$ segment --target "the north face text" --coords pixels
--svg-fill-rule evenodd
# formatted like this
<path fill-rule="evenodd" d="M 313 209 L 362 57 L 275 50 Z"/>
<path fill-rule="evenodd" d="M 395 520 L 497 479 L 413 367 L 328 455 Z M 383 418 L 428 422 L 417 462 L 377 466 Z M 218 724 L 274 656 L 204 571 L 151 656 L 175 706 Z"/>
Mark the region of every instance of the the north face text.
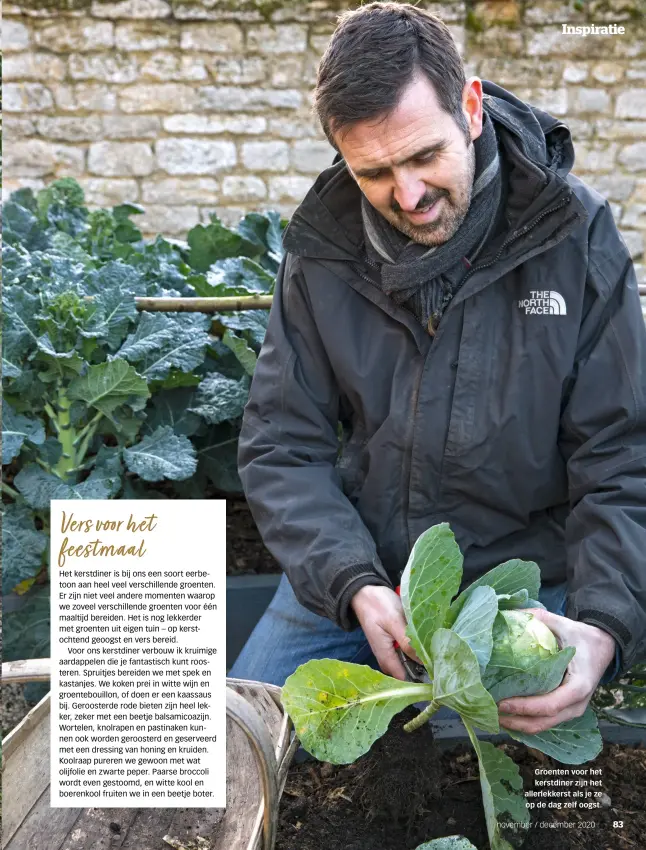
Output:
<path fill-rule="evenodd" d="M 554 291 L 530 291 L 530 298 L 523 299 L 519 300 L 518 304 L 519 308 L 524 309 L 526 314 L 561 315 L 566 315 L 566 305 L 562 296 L 558 293 Z"/>

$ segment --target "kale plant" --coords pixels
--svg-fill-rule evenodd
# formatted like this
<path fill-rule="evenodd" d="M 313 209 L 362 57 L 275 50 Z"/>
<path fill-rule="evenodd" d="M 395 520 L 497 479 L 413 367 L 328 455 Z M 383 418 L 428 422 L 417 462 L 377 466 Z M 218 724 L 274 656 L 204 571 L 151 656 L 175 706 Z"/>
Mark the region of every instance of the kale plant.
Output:
<path fill-rule="evenodd" d="M 239 426 L 257 356 L 264 337 L 268 316 L 265 310 L 207 315 L 189 312 L 139 312 L 135 297 L 249 296 L 271 294 L 282 253 L 283 222 L 276 212 L 247 214 L 235 230 L 227 228 L 212 213 L 209 224 L 193 227 L 185 242 L 160 237 L 146 242 L 130 218 L 145 211 L 131 203 L 91 212 L 85 207 L 83 189 L 74 179 L 64 177 L 35 194 L 29 189 L 19 189 L 3 206 L 3 540 L 3 593 L 23 593 L 46 580 L 50 499 L 193 498 L 241 491 L 236 461 Z M 5 659 L 47 654 L 48 644 L 41 633 L 47 623 L 48 588 L 33 588 L 19 612 L 5 616 Z"/>
<path fill-rule="evenodd" d="M 447 523 L 430 528 L 416 541 L 401 580 L 401 599 L 407 622 L 407 636 L 428 673 L 429 682 L 400 681 L 366 666 L 329 659 L 312 660 L 299 667 L 283 686 L 282 700 L 304 748 L 317 758 L 337 764 L 350 763 L 366 752 L 387 729 L 392 716 L 414 703 L 429 703 L 404 729 L 411 732 L 423 725 L 442 705 L 458 713 L 477 754 L 486 822 L 492 850 L 510 850 L 521 843 L 530 820 L 516 763 L 491 743 L 477 739 L 475 728 L 487 733 L 499 733 L 497 701 L 513 696 L 527 696 L 550 692 L 560 684 L 575 650 L 571 646 L 560 649 L 548 628 L 520 608 L 539 607 L 540 571 L 535 563 L 514 559 L 492 569 L 460 593 L 463 557 Z M 566 764 L 580 764 L 594 758 L 601 751 L 602 743 L 593 711 L 588 708 L 583 716 L 534 735 L 509 731 L 509 736 Z M 438 850 L 442 847 L 469 847 L 454 836 L 452 845 L 432 842 L 424 850 Z"/>

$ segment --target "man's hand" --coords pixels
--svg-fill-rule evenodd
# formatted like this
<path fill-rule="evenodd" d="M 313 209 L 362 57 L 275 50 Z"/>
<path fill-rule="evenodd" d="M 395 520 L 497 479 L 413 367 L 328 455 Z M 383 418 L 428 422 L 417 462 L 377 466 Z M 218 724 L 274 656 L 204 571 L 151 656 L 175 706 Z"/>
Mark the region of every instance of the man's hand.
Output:
<path fill-rule="evenodd" d="M 573 646 L 576 652 L 566 671 L 562 684 L 550 693 L 544 695 L 504 699 L 499 705 L 501 727 L 532 734 L 544 731 L 562 722 L 582 716 L 592 695 L 608 666 L 615 657 L 615 639 L 603 630 L 591 625 L 577 622 L 541 609 L 526 609 L 543 622 L 556 635 L 562 647 Z"/>
<path fill-rule="evenodd" d="M 403 681 L 406 677 L 404 668 L 394 648 L 394 640 L 398 643 L 401 649 L 413 660 L 419 663 L 419 659 L 412 648 L 405 634 L 406 622 L 400 598 L 393 590 L 384 586 L 367 585 L 363 587 L 353 596 L 350 604 L 356 615 L 373 652 L 383 672 Z"/>

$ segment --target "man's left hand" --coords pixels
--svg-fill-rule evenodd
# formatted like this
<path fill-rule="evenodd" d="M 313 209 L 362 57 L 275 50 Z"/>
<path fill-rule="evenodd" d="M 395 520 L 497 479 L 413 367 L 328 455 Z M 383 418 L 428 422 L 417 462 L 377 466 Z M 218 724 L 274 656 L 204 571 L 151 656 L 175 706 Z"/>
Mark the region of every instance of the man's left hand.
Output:
<path fill-rule="evenodd" d="M 582 716 L 593 693 L 615 655 L 615 640 L 611 635 L 597 627 L 553 614 L 544 609 L 525 609 L 538 618 L 554 633 L 562 647 L 573 646 L 577 650 L 568 667 L 561 685 L 549 693 L 537 696 L 508 698 L 499 703 L 500 725 L 508 729 L 533 734 L 547 730 L 565 721 Z"/>

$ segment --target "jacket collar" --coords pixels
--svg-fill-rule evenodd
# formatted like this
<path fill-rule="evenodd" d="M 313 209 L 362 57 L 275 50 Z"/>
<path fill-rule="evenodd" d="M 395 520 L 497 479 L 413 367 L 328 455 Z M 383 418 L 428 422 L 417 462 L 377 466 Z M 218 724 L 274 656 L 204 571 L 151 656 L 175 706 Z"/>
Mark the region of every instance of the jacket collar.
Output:
<path fill-rule="evenodd" d="M 586 212 L 565 179 L 574 162 L 574 151 L 569 130 L 562 122 L 547 113 L 528 105 L 494 83 L 483 81 L 485 107 L 495 122 L 507 173 L 506 200 L 507 231 L 478 258 L 478 264 L 492 256 L 505 244 L 500 260 L 514 258 L 516 264 L 536 252 L 537 242 L 545 248 L 566 236 L 574 226 L 587 218 Z M 284 234 L 284 246 L 286 251 L 305 258 L 363 263 L 364 259 L 360 206 L 361 194 L 344 161 L 338 156 L 332 166 L 322 172 L 294 214 Z"/>

